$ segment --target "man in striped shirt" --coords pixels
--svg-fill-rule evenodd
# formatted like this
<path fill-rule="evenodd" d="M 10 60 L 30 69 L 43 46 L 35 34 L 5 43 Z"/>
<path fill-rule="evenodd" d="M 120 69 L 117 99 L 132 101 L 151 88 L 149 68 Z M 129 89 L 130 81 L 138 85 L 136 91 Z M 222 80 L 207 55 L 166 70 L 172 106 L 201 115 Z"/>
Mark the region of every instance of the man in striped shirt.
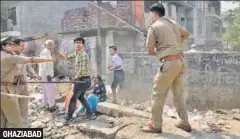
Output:
<path fill-rule="evenodd" d="M 63 58 L 67 60 L 75 59 L 75 75 L 74 79 L 76 82 L 75 84 L 74 82 L 73 94 L 72 98 L 71 98 L 69 106 L 67 115 L 65 118 L 65 124 L 68 124 L 71 119 L 74 112 L 77 100 L 78 98 L 87 111 L 87 118 L 91 119 L 95 119 L 96 117 L 96 115 L 92 112 L 86 99 L 84 96 L 86 91 L 91 85 L 90 71 L 90 67 L 89 63 L 90 63 L 89 57 L 84 48 L 84 46 L 85 40 L 82 38 L 76 38 L 75 40 L 74 38 L 74 43 L 76 50 L 76 52 L 72 54 L 64 55 L 62 55 Z"/>

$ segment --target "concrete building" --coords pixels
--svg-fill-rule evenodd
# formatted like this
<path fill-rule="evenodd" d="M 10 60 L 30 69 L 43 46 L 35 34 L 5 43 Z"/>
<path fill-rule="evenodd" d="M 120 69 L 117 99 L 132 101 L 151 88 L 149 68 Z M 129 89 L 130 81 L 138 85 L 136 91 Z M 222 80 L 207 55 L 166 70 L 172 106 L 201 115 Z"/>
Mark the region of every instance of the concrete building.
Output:
<path fill-rule="evenodd" d="M 57 33 L 62 31 L 62 29 L 61 20 L 63 16 L 65 11 L 71 9 L 78 8 L 86 6 L 86 1 L 70 1 L 72 2 L 66 1 L 20 1 L 9 7 L 9 18 L 14 21 L 13 22 L 13 30 L 16 31 L 20 31 L 23 37 L 33 35 L 40 33 Z"/>
<path fill-rule="evenodd" d="M 85 19 L 79 19 L 74 23 L 71 21 L 75 19 L 67 16 L 75 11 L 79 11 L 80 12 L 79 8 L 85 7 L 85 11 L 87 11 L 88 5 L 88 1 L 21 1 L 16 3 L 9 8 L 9 16 L 12 21 L 13 25 L 13 30 L 21 32 L 22 36 L 26 36 L 33 35 L 37 33 L 48 33 L 46 32 L 56 33 L 77 30 L 82 29 L 84 30 L 86 26 L 91 29 L 97 27 L 96 18 L 97 20 L 97 15 L 96 8 L 94 13 L 85 12 L 83 15 L 92 14 L 91 18 Z M 176 20 L 182 25 L 186 27 L 191 33 L 190 39 L 186 43 L 186 51 L 190 46 L 193 42 L 197 45 L 201 45 L 204 50 L 209 50 L 213 44 L 217 42 L 221 36 L 221 26 L 220 11 L 221 13 L 220 1 L 162 1 L 166 9 L 166 15 Z M 161 1 L 139 1 L 135 2 L 129 1 L 113 1 L 109 2 L 103 1 L 103 5 L 107 10 L 111 11 L 116 15 L 131 24 L 142 28 L 146 30 L 150 24 L 150 20 L 148 8 L 152 4 Z M 120 22 L 116 22 L 116 20 L 112 18 L 108 20 L 101 18 L 102 27 L 107 26 L 112 23 L 119 23 L 115 25 L 118 26 Z M 92 24 L 87 24 L 87 23 L 95 22 Z M 141 18 L 142 15 L 145 18 Z M 143 21 L 145 23 L 140 23 Z"/>
<path fill-rule="evenodd" d="M 171 17 L 177 21 L 179 23 L 184 26 L 189 30 L 191 34 L 190 38 L 186 44 L 188 45 L 187 50 L 192 43 L 193 43 L 199 46 L 202 46 L 202 50 L 211 50 L 214 44 L 215 44 L 220 41 L 221 35 L 221 29 L 222 21 L 220 17 L 221 9 L 221 5 L 220 1 L 164 1 L 163 3 L 167 10 L 166 11 L 167 16 Z"/>
<path fill-rule="evenodd" d="M 139 52 L 145 51 L 145 45 L 144 47 L 145 38 L 134 30 L 105 13 L 101 11 L 99 12 L 97 8 L 88 3 L 88 1 L 20 1 L 9 8 L 9 17 L 12 21 L 13 25 L 13 30 L 21 32 L 22 37 L 30 36 L 36 34 L 52 33 L 54 37 L 59 49 L 67 52 L 75 51 L 71 47 L 73 44 L 73 38 L 81 36 L 86 37 L 87 41 L 87 48 L 93 63 L 103 61 L 102 64 L 103 73 L 107 73 L 106 66 L 110 61 L 108 50 L 109 45 L 117 45 L 120 53 Z M 193 42 L 204 50 L 211 50 L 213 45 L 220 36 L 221 30 L 220 31 L 221 22 L 219 17 L 220 13 L 220 1 L 163 1 L 163 4 L 166 8 L 166 15 L 174 19 L 189 30 L 191 33 L 190 39 L 186 43 L 185 49 L 188 50 Z M 104 1 L 101 5 L 102 7 L 128 23 L 143 31 L 147 30 L 150 23 L 150 17 L 148 8 L 150 5 L 159 1 Z M 97 37 L 98 23 L 97 18 L 98 13 L 100 13 L 100 25 L 102 33 L 101 43 L 101 47 L 97 47 Z M 30 44 L 36 45 L 36 48 L 43 49 L 43 41 L 36 41 Z M 66 74 L 71 67 L 67 68 L 63 74 Z M 93 70 L 96 71 L 96 65 L 93 65 Z M 39 52 L 42 50 L 37 50 L 35 51 Z M 58 65 L 64 65 L 63 63 Z"/>

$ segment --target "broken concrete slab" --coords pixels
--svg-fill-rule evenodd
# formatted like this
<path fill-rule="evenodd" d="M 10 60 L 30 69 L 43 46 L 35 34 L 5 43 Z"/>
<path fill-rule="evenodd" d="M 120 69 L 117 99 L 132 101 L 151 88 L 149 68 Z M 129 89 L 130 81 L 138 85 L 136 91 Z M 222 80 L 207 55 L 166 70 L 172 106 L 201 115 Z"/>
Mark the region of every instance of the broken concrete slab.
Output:
<path fill-rule="evenodd" d="M 109 123 L 108 123 L 105 121 L 96 119 L 96 120 L 91 121 L 87 120 L 81 120 L 81 123 L 74 123 L 70 125 L 71 127 L 75 128 L 91 137 L 99 137 L 107 139 L 114 139 L 118 131 L 120 130 L 124 127 L 128 125 L 128 124 L 117 125 L 113 127 L 109 127 Z"/>
<path fill-rule="evenodd" d="M 236 120 L 240 121 L 240 114 L 235 114 L 233 118 L 235 120 Z"/>
<path fill-rule="evenodd" d="M 107 115 L 115 117 L 129 116 L 133 116 L 146 118 L 150 118 L 150 114 L 146 112 L 137 110 L 123 106 L 117 105 L 118 104 L 114 104 L 107 102 L 102 102 L 97 105 L 97 112 Z"/>

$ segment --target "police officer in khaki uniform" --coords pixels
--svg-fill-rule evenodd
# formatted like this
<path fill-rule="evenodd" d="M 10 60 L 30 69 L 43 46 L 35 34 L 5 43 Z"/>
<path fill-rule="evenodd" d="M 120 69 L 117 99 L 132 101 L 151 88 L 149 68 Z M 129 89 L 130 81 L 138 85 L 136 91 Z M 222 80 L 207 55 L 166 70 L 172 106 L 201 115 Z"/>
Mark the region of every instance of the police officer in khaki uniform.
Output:
<path fill-rule="evenodd" d="M 185 104 L 185 101 L 183 97 L 184 93 L 183 74 L 186 68 L 186 64 L 184 63 L 183 48 L 183 43 L 190 35 L 188 31 L 171 19 L 164 17 L 165 13 L 165 10 L 162 4 L 156 3 L 158 4 L 153 4 L 150 8 L 150 12 L 152 19 L 153 23 L 150 27 L 147 35 L 146 46 L 148 50 L 149 55 L 155 56 L 161 62 L 161 66 L 158 71 L 153 81 L 153 89 L 151 101 L 152 122 L 150 122 L 147 126 L 142 129 L 146 132 L 157 133 L 162 133 L 162 116 L 164 103 L 170 88 L 173 94 L 173 99 L 179 116 L 181 120 L 181 122 L 175 126 L 188 132 L 192 131 L 188 120 L 188 116 Z"/>
<path fill-rule="evenodd" d="M 16 74 L 14 78 L 14 82 L 16 89 L 17 94 L 24 95 L 29 95 L 27 85 L 25 82 L 26 82 L 26 79 L 27 75 L 31 75 L 30 76 L 35 78 L 38 77 L 38 76 L 33 69 L 29 64 L 17 64 L 16 67 Z M 20 111 L 21 121 L 22 128 L 27 128 L 29 127 L 28 112 L 28 98 L 19 98 L 18 103 L 19 101 L 19 107 Z M 23 53 L 23 52 L 25 48 L 25 41 L 21 39 L 18 39 L 14 40 L 14 42 L 16 44 L 15 51 L 14 49 L 15 54 L 22 56 L 26 56 Z"/>
<path fill-rule="evenodd" d="M 1 39 L 1 91 L 1 120 L 1 128 L 20 128 L 22 127 L 21 122 L 19 106 L 18 101 L 20 95 L 13 95 L 17 93 L 16 92 L 14 88 L 13 81 L 14 83 L 14 76 L 16 73 L 16 64 L 35 63 L 40 63 L 44 62 L 53 61 L 52 62 L 56 60 L 56 58 L 52 59 L 45 59 L 41 58 L 27 57 L 15 55 L 13 54 L 14 50 L 14 48 L 16 44 L 10 41 L 11 37 L 9 37 Z"/>

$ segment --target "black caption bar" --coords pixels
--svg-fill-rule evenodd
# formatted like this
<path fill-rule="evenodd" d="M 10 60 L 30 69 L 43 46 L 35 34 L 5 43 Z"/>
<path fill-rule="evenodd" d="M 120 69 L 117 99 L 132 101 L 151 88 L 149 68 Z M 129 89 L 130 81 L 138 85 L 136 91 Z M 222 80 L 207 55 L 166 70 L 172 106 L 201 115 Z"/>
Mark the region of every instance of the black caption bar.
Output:
<path fill-rule="evenodd" d="M 23 139 L 21 138 L 26 139 L 43 139 L 43 129 L 41 128 L 0 128 L 0 139 L 13 139 L 18 138 Z"/>

